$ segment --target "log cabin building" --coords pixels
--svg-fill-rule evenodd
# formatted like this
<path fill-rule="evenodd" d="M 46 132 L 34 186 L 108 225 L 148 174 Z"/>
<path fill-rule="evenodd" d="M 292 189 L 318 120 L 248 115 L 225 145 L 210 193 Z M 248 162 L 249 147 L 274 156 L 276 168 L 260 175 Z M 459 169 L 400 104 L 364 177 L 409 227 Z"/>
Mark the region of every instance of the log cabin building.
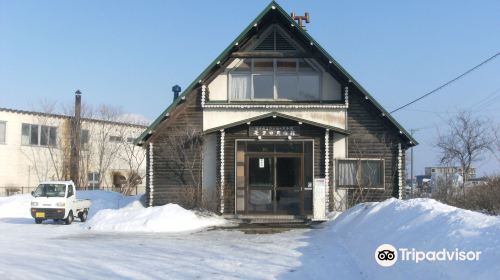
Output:
<path fill-rule="evenodd" d="M 328 210 L 343 210 L 358 202 L 383 200 L 389 197 L 403 197 L 405 150 L 417 144 L 410 134 L 340 65 L 307 33 L 304 27 L 273 1 L 244 30 L 179 96 L 180 88 L 174 87 L 174 101 L 135 142 L 147 150 L 147 174 L 146 201 L 149 206 L 177 203 L 187 205 L 192 194 L 199 193 L 203 202 L 226 216 L 244 219 L 323 219 Z"/>

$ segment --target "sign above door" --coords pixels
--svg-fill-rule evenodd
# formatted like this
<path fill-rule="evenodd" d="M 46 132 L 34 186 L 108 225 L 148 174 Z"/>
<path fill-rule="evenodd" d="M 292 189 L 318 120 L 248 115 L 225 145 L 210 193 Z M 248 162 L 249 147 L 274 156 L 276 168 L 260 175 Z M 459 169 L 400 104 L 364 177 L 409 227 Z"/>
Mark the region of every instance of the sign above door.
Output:
<path fill-rule="evenodd" d="M 249 129 L 249 136 L 263 136 L 278 137 L 299 136 L 300 134 L 300 127 L 298 126 L 250 126 Z"/>

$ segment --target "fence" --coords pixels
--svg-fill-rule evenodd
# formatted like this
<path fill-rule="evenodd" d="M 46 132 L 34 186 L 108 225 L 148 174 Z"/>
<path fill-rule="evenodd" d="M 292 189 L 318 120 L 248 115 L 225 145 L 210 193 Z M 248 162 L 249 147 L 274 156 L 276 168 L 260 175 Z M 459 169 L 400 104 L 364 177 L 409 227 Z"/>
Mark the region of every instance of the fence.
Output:
<path fill-rule="evenodd" d="M 0 197 L 10 196 L 18 194 L 28 194 L 35 190 L 36 186 L 29 187 L 25 186 L 0 186 Z M 96 188 L 89 187 L 81 188 L 77 188 L 77 191 L 90 190 L 99 190 L 108 191 L 121 192 L 120 188 L 116 188 L 116 187 L 111 186 L 109 187 L 94 187 Z M 135 195 L 144 193 L 145 191 L 145 187 L 143 186 L 138 186 L 136 187 L 135 187 L 131 194 L 131 195 Z"/>

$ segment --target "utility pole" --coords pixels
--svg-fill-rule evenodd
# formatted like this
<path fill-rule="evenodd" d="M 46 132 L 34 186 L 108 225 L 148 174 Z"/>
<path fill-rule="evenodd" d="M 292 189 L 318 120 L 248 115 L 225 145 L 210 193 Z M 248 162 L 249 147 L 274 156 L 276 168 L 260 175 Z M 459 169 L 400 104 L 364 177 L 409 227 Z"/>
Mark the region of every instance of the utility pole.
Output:
<path fill-rule="evenodd" d="M 411 159 L 410 176 L 411 176 L 410 179 L 411 189 L 410 198 L 413 198 L 414 190 L 413 174 L 414 158 L 413 148 L 415 148 L 412 145 L 410 152 L 411 154 Z M 410 134 L 413 138 L 413 134 L 419 130 L 420 129 L 410 129 Z"/>

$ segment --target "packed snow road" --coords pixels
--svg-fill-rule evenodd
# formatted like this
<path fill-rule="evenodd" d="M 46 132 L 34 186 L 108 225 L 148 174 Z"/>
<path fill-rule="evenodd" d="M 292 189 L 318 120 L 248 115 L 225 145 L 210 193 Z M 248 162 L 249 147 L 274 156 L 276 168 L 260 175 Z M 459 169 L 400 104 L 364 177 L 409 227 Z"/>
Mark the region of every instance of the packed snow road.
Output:
<path fill-rule="evenodd" d="M 291 270 L 300 265 L 298 247 L 304 245 L 300 232 L 270 235 L 246 235 L 239 232 L 219 231 L 209 231 L 187 234 L 131 233 L 104 233 L 82 230 L 77 222 L 69 226 L 48 224 L 36 225 L 30 220 L 18 219 L 0 222 L 1 239 L 0 244 L 0 279 L 200 279 L 242 278 L 255 279 L 268 279 Z"/>
<path fill-rule="evenodd" d="M 106 192 L 86 192 L 78 196 L 93 199 L 94 208 L 90 212 L 88 221 L 84 224 L 77 222 L 69 226 L 47 222 L 37 226 L 29 215 L 29 196 L 0 198 L 0 279 L 288 279 L 497 279 L 500 274 L 500 218 L 450 207 L 429 199 L 418 199 L 407 201 L 392 199 L 383 202 L 358 205 L 318 229 L 308 230 L 294 230 L 277 234 L 244 234 L 234 230 L 209 229 L 227 222 L 213 215 L 185 210 L 175 204 L 145 209 L 136 201 L 138 197 L 124 198 L 117 194 Z M 386 242 L 397 248 L 412 248 L 418 251 L 446 250 L 481 251 L 480 260 L 437 260 L 428 259 L 418 262 L 403 259 L 401 254 L 393 266 L 381 267 L 374 258 L 378 246 Z"/>

